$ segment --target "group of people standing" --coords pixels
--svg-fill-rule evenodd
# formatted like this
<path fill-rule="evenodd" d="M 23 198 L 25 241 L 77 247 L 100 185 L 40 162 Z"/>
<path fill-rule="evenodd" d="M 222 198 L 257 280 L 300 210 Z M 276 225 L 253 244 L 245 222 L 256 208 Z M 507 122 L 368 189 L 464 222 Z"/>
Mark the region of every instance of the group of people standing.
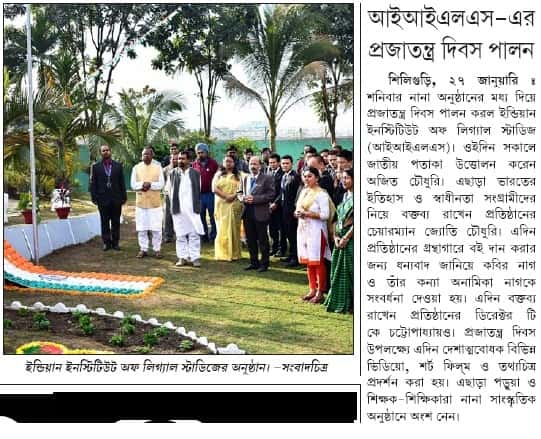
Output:
<path fill-rule="evenodd" d="M 309 290 L 302 298 L 311 303 L 324 303 L 328 311 L 349 312 L 353 309 L 353 180 L 352 152 L 338 148 L 318 152 L 310 145 L 305 146 L 304 153 L 295 170 L 293 158 L 288 155 L 280 156 L 266 147 L 259 156 L 244 150 L 244 160 L 239 158 L 237 148 L 230 145 L 220 167 L 209 155 L 208 145 L 197 143 L 193 152 L 178 149 L 178 145 L 172 142 L 169 156 L 161 164 L 153 159 L 153 150 L 150 146 L 143 150 L 142 161 L 132 169 L 131 186 L 136 193 L 136 227 L 140 249 L 137 258 L 149 256 L 149 232 L 152 237 L 153 256 L 161 258 L 161 243 L 176 241 L 177 266 L 191 265 L 201 267 L 201 241 L 214 241 L 215 260 L 234 261 L 241 259 L 241 249 L 244 239 L 248 247 L 250 262 L 244 269 L 264 272 L 269 269 L 271 256 L 278 258 L 286 267 L 307 266 Z M 91 198 L 98 206 L 102 223 L 103 250 L 118 249 L 120 211 L 127 198 L 122 166 L 111 159 L 110 147 L 103 145 L 100 150 L 103 161 L 93 164 L 90 183 Z M 163 191 L 164 208 L 161 201 Z"/>

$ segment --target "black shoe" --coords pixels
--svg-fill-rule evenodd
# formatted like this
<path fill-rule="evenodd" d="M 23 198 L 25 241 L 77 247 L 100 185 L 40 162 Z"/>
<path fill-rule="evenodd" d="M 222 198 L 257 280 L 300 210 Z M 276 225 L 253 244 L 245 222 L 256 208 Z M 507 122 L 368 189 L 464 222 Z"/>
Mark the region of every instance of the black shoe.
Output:
<path fill-rule="evenodd" d="M 258 270 L 260 267 L 256 265 L 251 264 L 247 266 L 243 269 L 246 270 Z"/>
<path fill-rule="evenodd" d="M 262 266 L 256 270 L 258 271 L 256 272 L 264 272 L 268 271 L 268 267 L 266 266 Z"/>
<path fill-rule="evenodd" d="M 103 244 L 102 250 L 105 251 L 107 251 L 111 249 L 112 248 L 110 244 Z"/>
<path fill-rule="evenodd" d="M 295 260 L 290 260 L 289 262 L 284 265 L 289 268 L 298 267 L 300 264 Z"/>
<path fill-rule="evenodd" d="M 173 241 L 173 239 L 171 238 L 166 238 L 164 242 L 165 243 L 172 243 Z"/>
<path fill-rule="evenodd" d="M 278 251 L 274 253 L 274 257 L 281 258 L 285 257 L 285 253 L 280 251 Z"/>
<path fill-rule="evenodd" d="M 112 247 L 113 250 L 120 251 L 120 248 L 118 244 L 114 244 Z"/>

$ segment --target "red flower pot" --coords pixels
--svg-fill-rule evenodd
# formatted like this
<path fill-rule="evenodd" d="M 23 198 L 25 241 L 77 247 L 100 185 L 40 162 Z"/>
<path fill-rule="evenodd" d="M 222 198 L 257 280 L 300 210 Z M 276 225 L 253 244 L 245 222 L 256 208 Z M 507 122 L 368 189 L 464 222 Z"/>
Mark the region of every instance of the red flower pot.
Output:
<path fill-rule="evenodd" d="M 61 208 L 56 208 L 57 215 L 59 219 L 67 219 L 70 211 L 70 207 L 63 207 Z"/>
<path fill-rule="evenodd" d="M 32 224 L 32 210 L 25 210 L 21 212 L 24 218 L 25 225 L 26 224 Z"/>

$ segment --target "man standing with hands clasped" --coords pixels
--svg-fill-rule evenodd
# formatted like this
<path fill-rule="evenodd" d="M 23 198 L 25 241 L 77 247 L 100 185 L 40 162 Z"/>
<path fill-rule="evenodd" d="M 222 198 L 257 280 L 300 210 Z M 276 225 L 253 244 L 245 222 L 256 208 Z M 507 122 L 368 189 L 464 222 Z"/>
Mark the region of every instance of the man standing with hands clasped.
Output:
<path fill-rule="evenodd" d="M 176 252 L 178 260 L 175 266 L 181 266 L 186 265 L 189 260 L 194 267 L 201 267 L 200 258 L 201 239 L 200 237 L 204 232 L 200 214 L 201 208 L 201 177 L 198 171 L 189 166 L 189 156 L 187 151 L 181 151 L 179 155 L 178 164 L 179 166 L 172 171 L 170 175 L 171 183 L 170 190 L 171 210 L 176 238 Z"/>
<path fill-rule="evenodd" d="M 97 205 L 100 214 L 101 228 L 101 234 L 103 242 L 103 252 L 112 249 L 119 251 L 120 223 L 121 209 L 123 204 L 127 202 L 127 196 L 124 178 L 123 168 L 121 164 L 111 159 L 111 151 L 109 145 L 103 145 L 100 147 L 101 161 L 92 165 L 89 190 L 92 202 Z"/>
<path fill-rule="evenodd" d="M 153 152 L 150 147 L 146 147 L 143 151 L 142 156 L 143 161 L 133 167 L 131 177 L 131 187 L 136 193 L 136 230 L 138 233 L 138 238 L 140 250 L 136 257 L 142 258 L 147 256 L 149 245 L 148 232 L 152 232 L 152 242 L 155 258 L 162 258 L 161 252 L 163 211 L 161 204 L 160 192 L 164 185 L 164 178 L 162 169 L 159 163 L 153 163 Z"/>
<path fill-rule="evenodd" d="M 252 156 L 249 162 L 250 174 L 244 176 L 242 180 L 240 194 L 239 198 L 244 204 L 242 216 L 244 223 L 244 227 L 248 243 L 250 258 L 250 264 L 244 270 L 256 270 L 259 272 L 267 271 L 269 266 L 269 242 L 267 230 L 270 217 L 269 203 L 273 201 L 275 193 L 274 182 L 274 178 L 270 175 L 261 173 L 261 161 L 258 156 Z M 258 258 L 259 248 L 261 251 L 261 262 Z"/>

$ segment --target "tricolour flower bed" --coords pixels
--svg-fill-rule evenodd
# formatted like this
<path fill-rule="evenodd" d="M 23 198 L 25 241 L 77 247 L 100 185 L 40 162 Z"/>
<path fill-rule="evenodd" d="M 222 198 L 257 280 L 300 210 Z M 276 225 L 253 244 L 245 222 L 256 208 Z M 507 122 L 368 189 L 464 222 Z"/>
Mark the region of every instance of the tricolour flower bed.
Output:
<path fill-rule="evenodd" d="M 7 290 L 14 290 L 23 292 L 42 291 L 59 294 L 104 296 L 125 297 L 140 297 L 149 294 L 160 286 L 165 281 L 159 277 L 120 275 L 116 274 L 85 272 L 77 273 L 49 270 L 44 267 L 34 265 L 19 254 L 8 242 L 4 239 L 4 278 L 7 282 L 4 287 Z"/>

